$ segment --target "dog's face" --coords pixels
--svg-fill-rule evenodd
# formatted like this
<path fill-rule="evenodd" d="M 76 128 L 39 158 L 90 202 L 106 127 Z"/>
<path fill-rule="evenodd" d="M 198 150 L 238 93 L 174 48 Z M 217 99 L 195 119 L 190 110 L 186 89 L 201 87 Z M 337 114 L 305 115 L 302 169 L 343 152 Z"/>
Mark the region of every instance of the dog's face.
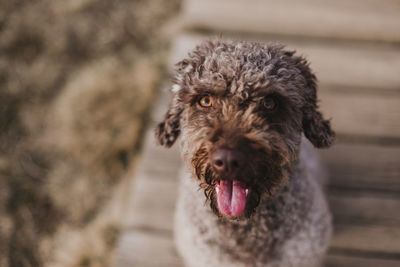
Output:
<path fill-rule="evenodd" d="M 315 77 L 310 70 L 306 61 L 302 58 L 293 56 L 293 52 L 284 51 L 281 46 L 271 46 L 252 43 L 224 43 L 215 41 L 204 43 L 196 48 L 189 57 L 179 63 L 173 86 L 174 98 L 163 122 L 159 124 L 156 133 L 159 143 L 168 147 L 172 145 L 180 133 L 184 158 L 189 163 L 213 210 L 217 215 L 232 219 L 248 218 L 256 209 L 261 198 L 271 196 L 287 183 L 292 167 L 297 160 L 302 132 L 317 147 L 328 147 L 335 138 L 328 121 L 323 119 L 321 113 L 317 111 Z"/>

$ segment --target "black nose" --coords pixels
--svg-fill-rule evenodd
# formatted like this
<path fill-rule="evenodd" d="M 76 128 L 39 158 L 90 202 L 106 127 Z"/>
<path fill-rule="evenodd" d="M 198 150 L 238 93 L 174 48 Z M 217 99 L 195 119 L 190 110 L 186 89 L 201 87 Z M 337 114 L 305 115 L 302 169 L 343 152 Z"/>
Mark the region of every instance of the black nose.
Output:
<path fill-rule="evenodd" d="M 211 158 L 211 162 L 213 167 L 215 171 L 219 173 L 223 173 L 234 172 L 239 170 L 243 164 L 243 157 L 242 153 L 236 150 L 222 148 L 217 150 L 212 153 Z"/>

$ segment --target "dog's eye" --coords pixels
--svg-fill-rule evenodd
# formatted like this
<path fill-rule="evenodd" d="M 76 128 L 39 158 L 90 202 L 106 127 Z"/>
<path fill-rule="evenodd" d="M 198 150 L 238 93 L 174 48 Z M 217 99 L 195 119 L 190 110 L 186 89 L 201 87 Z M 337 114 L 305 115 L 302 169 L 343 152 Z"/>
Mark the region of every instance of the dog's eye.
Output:
<path fill-rule="evenodd" d="M 201 98 L 199 102 L 200 106 L 204 107 L 208 108 L 206 107 L 211 107 L 212 105 L 212 100 L 210 96 L 205 96 Z"/>
<path fill-rule="evenodd" d="M 263 104 L 266 109 L 270 111 L 274 110 L 276 108 L 277 104 L 275 100 L 271 97 L 268 97 L 264 99 Z"/>

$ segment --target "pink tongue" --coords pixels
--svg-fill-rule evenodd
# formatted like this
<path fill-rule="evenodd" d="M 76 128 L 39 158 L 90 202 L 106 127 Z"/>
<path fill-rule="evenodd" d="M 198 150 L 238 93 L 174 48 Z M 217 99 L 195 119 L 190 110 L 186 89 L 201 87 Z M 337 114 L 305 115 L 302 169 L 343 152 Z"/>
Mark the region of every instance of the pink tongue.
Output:
<path fill-rule="evenodd" d="M 246 189 L 240 182 L 234 181 L 225 181 L 221 180 L 216 186 L 218 187 L 217 192 L 217 200 L 219 209 L 223 214 L 232 216 L 236 216 L 240 215 L 243 211 L 245 207 L 246 203 Z"/>

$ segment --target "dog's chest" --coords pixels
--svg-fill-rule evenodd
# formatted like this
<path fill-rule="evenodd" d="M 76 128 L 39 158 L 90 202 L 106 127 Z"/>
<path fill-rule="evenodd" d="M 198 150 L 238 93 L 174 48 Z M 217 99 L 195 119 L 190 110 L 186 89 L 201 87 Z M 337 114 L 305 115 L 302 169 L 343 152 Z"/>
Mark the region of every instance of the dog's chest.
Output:
<path fill-rule="evenodd" d="M 292 199 L 282 196 L 278 197 L 273 201 L 269 201 L 268 204 L 261 203 L 257 211 L 249 220 L 243 221 L 228 221 L 218 218 L 204 201 L 204 195 L 198 190 L 198 186 L 192 177 L 182 177 L 181 186 L 176 215 L 176 224 L 175 233 L 180 251 L 186 254 L 198 254 L 191 257 L 209 258 L 209 262 L 203 262 L 203 264 L 211 264 L 211 262 L 219 262 L 219 264 L 231 262 L 235 262 L 235 264 L 243 263 L 243 266 L 256 266 L 258 262 L 270 262 L 279 259 L 281 255 L 282 242 L 291 238 L 291 236 L 299 230 L 299 219 L 293 212 L 299 209 L 291 203 L 284 203 Z M 292 206 L 294 210 L 284 210 Z M 290 216 L 284 216 L 288 212 L 292 212 Z M 187 174 L 183 176 L 191 176 Z"/>

